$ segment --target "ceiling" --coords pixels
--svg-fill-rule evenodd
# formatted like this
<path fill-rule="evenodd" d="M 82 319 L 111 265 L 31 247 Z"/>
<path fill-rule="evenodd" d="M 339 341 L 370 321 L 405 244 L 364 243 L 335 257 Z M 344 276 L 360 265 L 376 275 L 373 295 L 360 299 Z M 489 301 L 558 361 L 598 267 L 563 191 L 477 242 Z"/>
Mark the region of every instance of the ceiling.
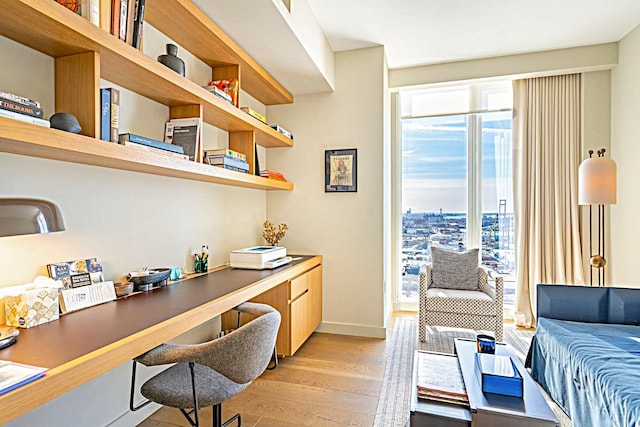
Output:
<path fill-rule="evenodd" d="M 614 42 L 621 39 L 640 23 L 640 1 L 635 0 L 432 0 L 236 0 L 231 2 L 219 0 L 194 0 L 212 19 L 294 95 L 332 90 L 332 76 L 322 69 L 322 61 L 308 41 L 309 32 L 316 29 L 334 52 L 373 46 L 384 45 L 389 69 L 421 65 Z M 309 11 L 304 26 L 294 19 L 298 10 Z M 290 5 L 290 13 L 284 5 Z"/>

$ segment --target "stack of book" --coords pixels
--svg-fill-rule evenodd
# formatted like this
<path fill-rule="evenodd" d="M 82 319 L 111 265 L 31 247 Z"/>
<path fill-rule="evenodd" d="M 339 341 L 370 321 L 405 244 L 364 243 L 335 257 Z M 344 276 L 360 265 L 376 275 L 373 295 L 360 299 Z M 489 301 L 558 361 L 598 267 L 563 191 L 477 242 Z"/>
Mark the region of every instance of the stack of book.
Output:
<path fill-rule="evenodd" d="M 154 153 L 169 155 L 173 157 L 188 160 L 189 156 L 184 153 L 184 148 L 181 146 L 172 144 L 168 144 L 161 141 L 131 133 L 119 134 L 119 143 L 128 146 L 134 146 Z"/>
<path fill-rule="evenodd" d="M 231 104 L 237 107 L 238 95 L 238 79 L 225 79 L 223 80 L 217 80 L 211 81 L 204 87 L 211 91 L 210 87 L 214 87 L 227 94 L 231 99 Z"/>
<path fill-rule="evenodd" d="M 46 127 L 50 127 L 49 121 L 44 119 L 44 113 L 39 102 L 7 92 L 0 91 L 0 116 Z"/>
<path fill-rule="evenodd" d="M 271 179 L 273 179 L 286 182 L 287 181 L 282 173 L 276 171 L 268 170 L 261 170 L 260 172 L 260 176 Z"/>
<path fill-rule="evenodd" d="M 417 352 L 417 392 L 418 398 L 422 399 L 459 405 L 468 407 L 469 403 L 465 385 L 459 365 L 457 357 L 450 355 L 440 353 L 422 352 Z"/>
<path fill-rule="evenodd" d="M 206 162 L 210 165 L 245 173 L 249 173 L 249 165 L 244 154 L 228 149 L 218 149 L 214 150 L 205 150 L 205 156 Z"/>
<path fill-rule="evenodd" d="M 294 139 L 292 133 L 291 133 L 285 129 L 276 124 L 277 125 L 270 125 L 271 128 L 284 135 L 292 140 Z"/>
<path fill-rule="evenodd" d="M 202 87 L 204 88 L 218 97 L 229 103 L 233 105 L 233 100 L 231 96 L 231 95 L 214 85 L 210 83 L 210 84 Z"/>
<path fill-rule="evenodd" d="M 241 107 L 240 109 L 244 112 L 257 119 L 265 124 L 268 124 L 266 118 L 259 113 L 249 107 Z"/>

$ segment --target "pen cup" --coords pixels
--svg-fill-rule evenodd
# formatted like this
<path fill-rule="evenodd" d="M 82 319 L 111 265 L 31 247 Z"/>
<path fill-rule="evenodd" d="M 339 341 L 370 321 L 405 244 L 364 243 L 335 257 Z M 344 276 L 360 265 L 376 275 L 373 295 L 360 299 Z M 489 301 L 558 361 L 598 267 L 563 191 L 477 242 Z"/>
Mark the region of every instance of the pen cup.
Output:
<path fill-rule="evenodd" d="M 194 267 L 195 273 L 206 273 L 208 270 L 208 258 L 207 256 L 203 256 L 195 255 L 195 262 Z"/>
<path fill-rule="evenodd" d="M 495 354 L 495 338 L 491 336 L 487 335 L 479 334 L 476 339 L 477 343 L 477 353 L 484 353 Z"/>

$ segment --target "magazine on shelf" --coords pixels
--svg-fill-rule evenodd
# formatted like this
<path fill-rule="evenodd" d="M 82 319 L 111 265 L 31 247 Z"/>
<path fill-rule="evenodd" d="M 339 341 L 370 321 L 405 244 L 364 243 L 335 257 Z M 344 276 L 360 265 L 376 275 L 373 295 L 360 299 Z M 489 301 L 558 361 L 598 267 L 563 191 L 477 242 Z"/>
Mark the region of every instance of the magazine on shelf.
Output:
<path fill-rule="evenodd" d="M 200 118 L 194 118 L 172 119 L 166 123 L 165 130 L 165 142 L 169 144 L 173 144 L 178 146 L 182 146 L 185 154 L 189 156 L 189 160 L 194 161 L 199 161 L 200 151 L 200 130 L 202 122 Z"/>
<path fill-rule="evenodd" d="M 9 361 L 4 361 L 0 360 L 0 394 L 3 394 L 22 386 L 44 376 L 47 368 L 39 367 L 17 363 Z"/>
<path fill-rule="evenodd" d="M 47 267 L 49 275 L 52 279 L 62 281 L 65 289 L 70 289 L 82 286 L 90 285 L 96 283 L 104 282 L 104 278 L 102 266 L 100 259 L 94 258 L 48 264 Z"/>

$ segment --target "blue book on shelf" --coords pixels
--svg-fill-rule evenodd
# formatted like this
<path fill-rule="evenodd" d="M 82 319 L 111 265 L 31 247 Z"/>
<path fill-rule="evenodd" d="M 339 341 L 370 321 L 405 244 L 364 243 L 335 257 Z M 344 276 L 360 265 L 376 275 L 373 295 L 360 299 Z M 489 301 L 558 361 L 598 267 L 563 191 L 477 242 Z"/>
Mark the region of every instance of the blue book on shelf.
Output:
<path fill-rule="evenodd" d="M 110 141 L 110 134 L 111 124 L 110 120 L 111 102 L 111 91 L 108 89 L 100 89 L 101 108 L 100 129 L 100 139 L 106 141 Z"/>
<path fill-rule="evenodd" d="M 508 356 L 498 355 L 483 353 L 476 353 L 476 372 L 484 393 L 490 393 L 522 398 L 523 396 L 523 379 L 512 359 Z"/>
<path fill-rule="evenodd" d="M 181 154 L 184 154 L 184 148 L 179 145 L 170 144 L 163 142 L 150 138 L 138 135 L 131 133 L 119 134 L 119 142 L 127 141 L 151 147 L 173 152 Z"/>
<path fill-rule="evenodd" d="M 223 166 L 228 166 L 239 169 L 243 171 L 248 171 L 249 167 L 248 163 L 244 160 L 238 159 L 230 156 L 224 155 L 215 155 L 213 156 L 207 156 L 208 161 L 210 165 Z"/>

